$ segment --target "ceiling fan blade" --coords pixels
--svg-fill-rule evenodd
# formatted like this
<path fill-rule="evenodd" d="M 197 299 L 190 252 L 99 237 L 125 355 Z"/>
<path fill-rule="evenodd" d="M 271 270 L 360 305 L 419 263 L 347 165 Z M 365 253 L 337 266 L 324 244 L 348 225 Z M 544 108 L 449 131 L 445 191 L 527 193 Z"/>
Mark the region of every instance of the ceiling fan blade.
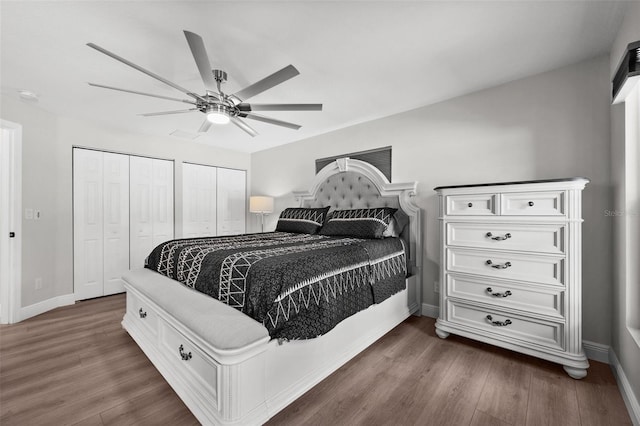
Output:
<path fill-rule="evenodd" d="M 216 82 L 213 76 L 210 63 L 204 44 L 203 39 L 198 35 L 192 32 L 184 30 L 184 33 L 199 71 L 206 89 L 210 91 L 217 92 L 217 87 Z"/>
<path fill-rule="evenodd" d="M 202 133 L 203 133 L 208 131 L 212 124 L 206 117 L 204 121 L 197 132 Z"/>
<path fill-rule="evenodd" d="M 245 100 L 265 91 L 298 75 L 299 71 L 292 65 L 288 65 L 282 69 L 245 88 L 234 94 L 233 97 L 239 99 L 240 101 Z"/>
<path fill-rule="evenodd" d="M 254 104 L 242 103 L 237 106 L 240 111 L 322 111 L 323 105 L 321 104 Z"/>
<path fill-rule="evenodd" d="M 176 84 L 166 79 L 131 62 L 126 59 L 119 56 L 93 43 L 87 43 L 88 46 L 129 66 L 133 68 L 178 90 L 190 96 L 200 100 L 206 102 L 206 100 L 200 96 L 191 91 Z"/>
<path fill-rule="evenodd" d="M 271 124 L 289 128 L 292 129 L 297 130 L 302 127 L 299 125 L 283 121 L 272 118 L 259 115 L 252 113 L 241 114 L 241 116 L 246 118 Z"/>
<path fill-rule="evenodd" d="M 91 86 L 108 89 L 119 91 L 136 94 L 146 96 L 169 100 L 181 102 L 196 105 L 196 102 L 189 100 L 180 99 L 171 97 L 146 93 L 133 90 L 118 88 L 110 86 L 103 85 L 92 83 L 87 83 Z"/>
<path fill-rule="evenodd" d="M 138 114 L 138 115 L 147 117 L 150 116 L 156 116 L 165 115 L 176 114 L 192 112 L 197 110 L 197 108 L 190 108 L 192 109 L 180 110 L 168 111 Z"/>
<path fill-rule="evenodd" d="M 257 136 L 258 134 L 255 130 L 243 121 L 237 117 L 231 116 L 231 122 L 246 132 L 253 137 Z"/>

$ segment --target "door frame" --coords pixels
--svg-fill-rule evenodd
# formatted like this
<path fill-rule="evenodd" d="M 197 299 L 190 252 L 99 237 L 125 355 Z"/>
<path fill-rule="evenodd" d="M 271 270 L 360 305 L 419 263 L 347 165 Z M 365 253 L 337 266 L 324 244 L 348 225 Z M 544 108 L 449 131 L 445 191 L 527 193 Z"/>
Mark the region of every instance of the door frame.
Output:
<path fill-rule="evenodd" d="M 12 324 L 20 321 L 21 293 L 21 277 L 22 215 L 22 125 L 5 120 L 0 119 L 1 140 L 0 145 L 0 171 L 1 175 L 0 197 L 0 324 Z M 9 232 L 14 232 L 16 237 L 10 238 Z"/>

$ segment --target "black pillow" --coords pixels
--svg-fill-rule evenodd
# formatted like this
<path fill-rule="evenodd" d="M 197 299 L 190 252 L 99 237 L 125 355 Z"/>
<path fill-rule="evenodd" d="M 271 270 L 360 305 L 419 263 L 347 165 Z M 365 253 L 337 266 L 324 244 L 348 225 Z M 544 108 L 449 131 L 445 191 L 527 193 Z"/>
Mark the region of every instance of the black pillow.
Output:
<path fill-rule="evenodd" d="M 380 208 L 345 210 L 337 210 L 331 213 L 325 224 L 320 231 L 320 235 L 339 236 L 351 236 L 361 238 L 383 238 L 384 233 L 387 229 L 392 218 L 397 209 L 395 208 L 386 207 Z"/>
<path fill-rule="evenodd" d="M 287 208 L 281 213 L 277 224 L 276 231 L 298 233 L 315 234 L 322 226 L 326 218 L 329 208 L 330 207 L 324 207 L 322 208 Z"/>

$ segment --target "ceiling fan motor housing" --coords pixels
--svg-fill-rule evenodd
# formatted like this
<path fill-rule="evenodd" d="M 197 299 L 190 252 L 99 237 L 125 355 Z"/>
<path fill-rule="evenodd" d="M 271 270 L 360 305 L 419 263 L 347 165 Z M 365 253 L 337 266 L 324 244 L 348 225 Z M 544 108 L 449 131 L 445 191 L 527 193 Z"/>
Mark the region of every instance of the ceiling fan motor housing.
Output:
<path fill-rule="evenodd" d="M 227 74 L 225 71 L 217 69 L 213 69 L 212 71 L 214 78 L 217 82 L 226 82 L 227 80 Z"/>

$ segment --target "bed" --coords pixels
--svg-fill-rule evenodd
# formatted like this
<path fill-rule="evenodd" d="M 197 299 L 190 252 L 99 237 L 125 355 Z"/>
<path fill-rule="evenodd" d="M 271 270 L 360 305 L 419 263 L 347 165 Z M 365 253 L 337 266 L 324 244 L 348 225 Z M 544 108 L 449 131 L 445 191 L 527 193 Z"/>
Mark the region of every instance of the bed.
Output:
<path fill-rule="evenodd" d="M 123 326 L 202 424 L 261 424 L 412 314 L 419 313 L 421 294 L 420 270 L 422 254 L 420 212 L 415 203 L 416 183 L 389 183 L 382 173 L 370 164 L 343 157 L 328 165 L 317 174 L 309 191 L 294 193 L 300 207 L 316 210 L 329 205 L 331 211 L 342 210 L 373 209 L 394 211 L 399 223 L 407 222 L 396 230 L 399 237 L 368 242 L 346 236 L 297 234 L 283 231 L 212 239 L 186 240 L 167 242 L 157 247 L 147 260 L 155 269 L 132 270 L 124 276 L 127 304 Z M 347 269 L 337 264 L 345 256 L 372 256 L 378 268 L 366 267 L 367 271 L 387 276 L 402 274 L 400 287 L 396 277 L 365 294 L 362 290 L 375 280 L 364 276 L 362 286 L 347 278 L 353 296 L 348 303 L 338 309 L 318 303 L 318 282 L 302 276 L 294 278 L 289 277 L 313 268 L 319 257 L 293 272 L 278 273 L 275 264 L 300 262 L 301 252 L 311 250 L 334 258 L 329 262 L 343 272 Z M 250 247 L 250 253 L 260 253 L 259 262 L 246 258 L 247 249 L 227 252 L 217 260 L 222 271 L 230 258 L 240 259 L 216 280 L 216 285 L 207 284 L 206 267 L 199 264 L 202 258 L 189 254 L 204 252 L 200 246 L 213 243 L 218 254 L 221 245 Z M 265 308 L 254 302 L 269 279 L 279 282 L 275 301 Z M 250 285 L 245 280 L 248 265 L 266 264 L 267 273 L 255 273 Z M 321 327 L 315 320 L 319 309 L 333 312 L 333 318 Z M 283 316 L 296 318 L 299 310 L 301 314 L 294 328 L 278 320 Z M 308 313 L 298 306 L 301 300 L 310 301 L 312 297 Z M 268 262 L 276 251 L 290 256 Z M 198 264 L 200 278 L 193 277 L 194 264 Z M 337 280 L 323 276 L 325 284 Z M 199 250 L 183 250 L 197 245 Z M 217 296 L 213 297 L 202 293 L 207 291 Z"/>

